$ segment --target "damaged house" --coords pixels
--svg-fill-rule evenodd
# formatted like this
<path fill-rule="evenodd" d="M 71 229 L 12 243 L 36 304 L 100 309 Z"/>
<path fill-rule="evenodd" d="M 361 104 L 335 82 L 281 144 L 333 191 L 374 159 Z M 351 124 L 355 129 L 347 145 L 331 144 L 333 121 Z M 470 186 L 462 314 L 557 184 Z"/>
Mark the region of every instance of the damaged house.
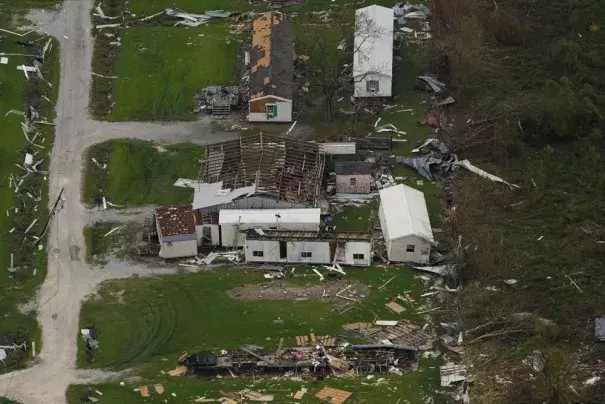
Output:
<path fill-rule="evenodd" d="M 207 146 L 201 163 L 200 182 L 194 189 L 193 210 L 205 215 L 217 215 L 221 209 L 284 209 L 318 207 L 325 201 L 319 198 L 325 163 L 325 156 L 320 151 L 318 144 L 266 134 L 257 134 Z"/>
<path fill-rule="evenodd" d="M 372 261 L 372 234 L 352 232 L 348 233 L 304 231 L 254 230 L 247 231 L 245 243 L 245 252 L 246 262 L 260 262 L 323 264 L 332 264 L 336 263 L 353 266 L 370 266 Z"/>
<path fill-rule="evenodd" d="M 394 14 L 393 9 L 375 5 L 373 5 L 356 10 L 353 67 L 354 97 L 392 97 L 393 45 L 393 36 Z"/>
<path fill-rule="evenodd" d="M 252 29 L 251 67 L 249 85 L 249 107 L 248 122 L 292 122 L 293 79 L 293 60 L 294 54 L 292 25 L 287 16 L 277 12 L 269 12 L 263 14 L 253 21 Z"/>
<path fill-rule="evenodd" d="M 431 247 L 434 241 L 424 194 L 420 191 L 405 185 L 401 184 L 380 190 L 380 196 L 379 219 L 387 250 L 388 260 L 392 262 L 410 262 L 425 263 L 429 261 Z"/>
<path fill-rule="evenodd" d="M 194 256 L 197 254 L 197 246 L 196 227 L 193 214 L 189 206 L 162 206 L 155 209 L 155 214 L 156 226 L 160 247 L 159 257 L 164 258 L 176 258 Z"/>
<path fill-rule="evenodd" d="M 291 231 L 311 231 L 318 232 L 321 220 L 320 217 L 321 213 L 319 208 L 311 208 L 309 209 L 266 209 L 258 210 L 254 209 L 250 210 L 224 209 L 219 212 L 219 222 L 221 233 L 221 245 L 227 247 L 244 247 L 246 238 L 245 231 L 252 229 L 268 230 Z"/>
<path fill-rule="evenodd" d="M 369 194 L 371 191 L 371 185 L 373 180 L 371 163 L 362 161 L 354 161 L 350 162 L 335 162 L 336 186 L 336 193 L 359 194 Z"/>

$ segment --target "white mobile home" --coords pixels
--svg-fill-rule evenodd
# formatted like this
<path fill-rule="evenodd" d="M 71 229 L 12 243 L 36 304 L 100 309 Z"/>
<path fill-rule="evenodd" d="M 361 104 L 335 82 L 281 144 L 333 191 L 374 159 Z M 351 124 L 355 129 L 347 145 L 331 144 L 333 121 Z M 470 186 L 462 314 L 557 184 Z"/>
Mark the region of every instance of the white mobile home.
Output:
<path fill-rule="evenodd" d="M 243 247 L 245 244 L 246 236 L 245 232 L 252 229 L 291 231 L 306 231 L 319 232 L 321 210 L 318 208 L 311 208 L 309 209 L 248 209 L 244 210 L 230 209 L 222 209 L 219 213 L 219 223 L 221 230 L 221 236 L 222 246 L 229 247 Z"/>
<path fill-rule="evenodd" d="M 429 259 L 431 246 L 434 240 L 424 196 L 422 192 L 405 185 L 400 184 L 380 191 L 379 219 L 387 249 L 388 260 L 394 262 L 408 262 L 427 263 Z"/>
<path fill-rule="evenodd" d="M 285 231 L 269 230 L 271 231 L 253 230 L 246 233 L 245 248 L 246 262 L 300 263 L 332 265 L 335 261 L 342 265 L 359 266 L 370 266 L 372 262 L 372 248 L 371 233 L 330 233 L 322 234 L 315 232 Z"/>
<path fill-rule="evenodd" d="M 376 5 L 372 5 L 356 10 L 356 23 L 354 43 L 353 76 L 355 86 L 354 97 L 392 97 L 393 45 L 393 36 L 394 14 L 393 9 Z"/>

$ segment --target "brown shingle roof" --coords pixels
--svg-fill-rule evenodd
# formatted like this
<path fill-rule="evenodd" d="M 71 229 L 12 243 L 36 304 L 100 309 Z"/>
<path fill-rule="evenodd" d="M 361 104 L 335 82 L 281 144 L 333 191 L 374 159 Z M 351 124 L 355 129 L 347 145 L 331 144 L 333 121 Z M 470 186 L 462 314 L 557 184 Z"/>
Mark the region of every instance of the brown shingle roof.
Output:
<path fill-rule="evenodd" d="M 293 41 L 292 24 L 283 13 L 269 12 L 263 14 L 252 22 L 253 27 L 251 61 L 251 73 L 249 86 L 250 100 L 267 95 L 273 95 L 292 100 L 293 92 Z"/>
<path fill-rule="evenodd" d="M 195 234 L 195 227 L 194 216 L 190 207 L 188 206 L 161 206 L 155 209 L 156 218 L 160 231 L 162 237 L 165 237 L 177 235 L 186 235 Z"/>

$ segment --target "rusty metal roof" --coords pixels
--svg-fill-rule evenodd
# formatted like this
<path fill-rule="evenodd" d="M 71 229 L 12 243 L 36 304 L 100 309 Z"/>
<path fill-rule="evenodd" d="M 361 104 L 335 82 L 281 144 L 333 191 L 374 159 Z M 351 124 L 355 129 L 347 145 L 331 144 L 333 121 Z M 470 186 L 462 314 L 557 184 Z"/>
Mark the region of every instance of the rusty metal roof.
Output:
<path fill-rule="evenodd" d="M 161 236 L 166 237 L 178 235 L 186 235 L 195 234 L 195 227 L 194 216 L 190 207 L 188 206 L 161 206 L 156 208 L 155 214 Z"/>
<path fill-rule="evenodd" d="M 253 21 L 253 26 L 251 57 L 251 72 L 249 86 L 250 100 L 269 95 L 273 95 L 292 100 L 293 94 L 293 58 L 294 54 L 292 24 L 283 13 L 276 12 L 266 12 Z"/>

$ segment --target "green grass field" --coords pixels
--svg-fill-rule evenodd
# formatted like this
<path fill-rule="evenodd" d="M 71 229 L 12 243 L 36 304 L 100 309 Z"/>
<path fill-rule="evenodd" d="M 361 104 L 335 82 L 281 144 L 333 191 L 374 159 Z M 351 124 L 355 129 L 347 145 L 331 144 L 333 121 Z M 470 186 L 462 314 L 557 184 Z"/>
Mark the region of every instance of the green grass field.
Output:
<path fill-rule="evenodd" d="M 341 314 L 331 311 L 331 305 L 320 301 L 249 301 L 233 300 L 225 293 L 231 288 L 246 283 L 262 283 L 261 273 L 234 269 L 216 269 L 195 274 L 109 281 L 102 285 L 98 294 L 84 303 L 79 324 L 83 327 L 97 326 L 101 348 L 96 353 L 92 365 L 85 363 L 83 343 L 79 341 L 78 365 L 85 367 L 120 369 L 136 367 L 143 380 L 121 388 L 116 381 L 95 386 L 103 393 L 103 398 L 123 403 L 137 402 L 141 396 L 132 389 L 143 384 L 162 383 L 169 394 L 175 392 L 179 401 L 190 402 L 195 396 L 217 397 L 218 390 L 240 389 L 251 383 L 248 379 L 214 381 L 187 377 L 169 377 L 160 372 L 174 368 L 177 359 L 184 351 L 230 349 L 247 344 L 261 345 L 270 351 L 276 349 L 280 338 L 284 337 L 284 346 L 294 344 L 294 337 L 314 331 L 317 335 L 334 335 L 346 322 L 371 321 L 376 314 L 380 319 L 408 319 L 420 325 L 424 323 L 423 318 L 415 313 L 416 307 L 409 306 L 407 311 L 399 315 L 390 312 L 383 305 L 395 295 L 409 293 L 417 306 L 421 304 L 422 283 L 408 268 L 349 268 L 345 279 L 371 285 L 371 292 L 360 307 Z M 429 392 L 434 393 L 438 386 L 438 360 L 422 360 L 419 371 L 400 376 L 378 375 L 370 382 L 363 378 L 325 380 L 325 384 L 353 391 L 352 403 L 367 402 L 373 397 L 380 397 L 380 402 L 393 403 L 400 399 L 410 403 L 424 403 Z M 276 402 L 288 402 L 288 397 L 300 387 L 301 382 L 264 380 L 256 382 L 253 389 L 264 389 L 276 395 Z M 317 284 L 317 278 L 309 268 L 297 267 L 297 277 L 288 282 L 294 284 Z M 76 403 L 85 391 L 86 386 L 72 386 L 68 391 L 69 403 Z M 307 386 L 313 394 L 320 389 L 323 383 L 308 383 Z M 379 377 L 386 377 L 388 384 L 382 387 L 372 386 Z M 394 275 L 394 279 L 381 291 L 377 289 Z M 302 402 L 317 402 L 310 393 Z M 165 396 L 153 396 L 150 401 L 161 402 Z M 284 320 L 283 324 L 272 323 L 278 316 Z"/>
<path fill-rule="evenodd" d="M 221 85 L 234 83 L 234 74 L 236 55 L 236 41 L 228 38 L 227 26 L 223 24 L 211 24 L 193 29 L 187 29 L 183 27 L 143 27 L 120 30 L 123 44 L 118 55 L 114 97 L 116 104 L 112 114 L 107 117 L 111 121 L 145 121 L 150 120 L 167 121 L 196 119 L 192 112 L 194 95 L 197 88 L 202 88 L 209 84 Z"/>
<path fill-rule="evenodd" d="M 198 160 L 202 157 L 204 148 L 190 144 L 185 144 L 166 146 L 163 149 L 151 142 L 135 140 L 115 140 L 93 146 L 88 152 L 88 157 L 83 186 L 83 200 L 89 204 L 99 204 L 95 200 L 104 196 L 111 202 L 118 205 L 171 204 L 190 204 L 193 197 L 193 190 L 189 188 L 181 188 L 172 186 L 178 178 L 196 179 L 199 174 L 199 165 Z M 92 162 L 93 157 L 99 161 L 108 165 L 107 170 L 103 170 Z"/>
<path fill-rule="evenodd" d="M 257 272 L 248 272 L 238 269 L 220 269 L 194 274 L 109 281 L 103 284 L 97 296 L 91 298 L 83 305 L 80 323 L 83 328 L 94 325 L 98 328 L 101 347 L 97 352 L 92 366 L 100 368 L 124 368 L 162 359 L 178 357 L 185 350 L 233 348 L 246 344 L 262 345 L 269 349 L 276 348 L 280 337 L 284 337 L 287 343 L 294 343 L 294 336 L 306 334 L 313 328 L 317 335 L 331 335 L 339 331 L 342 325 L 349 322 L 373 320 L 374 314 L 387 319 L 408 318 L 419 323 L 423 320 L 410 309 L 400 316 L 390 312 L 384 305 L 392 297 L 409 291 L 412 298 L 419 302 L 422 284 L 408 268 L 348 268 L 346 279 L 372 285 L 372 290 L 359 309 L 354 309 L 341 314 L 331 311 L 331 304 L 318 301 L 252 301 L 232 300 L 226 293 L 230 288 L 246 283 L 261 283 L 263 277 Z M 308 268 L 298 266 L 294 283 L 317 283 L 317 276 Z M 381 292 L 376 289 L 394 275 L 398 275 Z M 81 349 L 78 364 L 85 366 L 84 353 Z M 278 316 L 284 320 L 283 324 L 272 323 Z"/>
<path fill-rule="evenodd" d="M 0 312 L 4 314 L 0 326 L 0 336 L 19 337 L 37 341 L 40 348 L 39 332 L 34 313 L 22 314 L 17 308 L 17 304 L 28 302 L 44 279 L 46 271 L 46 250 L 38 250 L 29 237 L 24 243 L 23 231 L 37 218 L 38 220 L 28 234 L 38 234 L 43 230 L 48 214 L 48 182 L 40 176 L 27 179 L 22 185 L 18 195 L 8 185 L 8 178 L 11 174 L 21 176 L 24 172 L 14 165 L 23 163 L 25 153 L 38 151 L 33 160 L 43 159 L 41 170 L 47 170 L 54 137 L 54 126 L 37 125 L 38 136 L 36 142 L 46 148 L 33 150 L 26 141 L 20 126 L 23 121 L 23 116 L 13 114 L 5 116 L 10 109 L 26 112 L 27 98 L 33 94 L 45 95 L 50 101 L 39 98 L 41 115 L 50 121 L 55 117 L 54 105 L 56 101 L 59 78 L 59 44 L 53 40 L 53 49 L 46 56 L 42 72 L 45 78 L 54 84 L 51 88 L 37 80 L 34 73 L 28 81 L 22 71 L 17 70 L 18 64 L 32 65 L 32 57 L 7 55 L 9 63 L 0 65 L 0 124 L 2 128 L 0 139 L 0 172 L 3 178 L 0 188 L 0 264 L 4 268 L 0 273 Z M 27 6 L 32 5 L 31 1 L 16 3 L 0 1 L 1 14 L 0 19 L 3 28 L 14 29 L 12 17 L 20 17 L 25 14 Z M 32 53 L 31 49 L 20 46 L 15 41 L 33 41 L 39 38 L 35 33 L 24 37 L 17 37 L 3 33 L 0 42 L 0 53 Z M 30 352 L 13 352 L 5 361 L 6 366 L 0 367 L 0 372 L 8 371 L 22 366 L 29 357 Z M 14 266 L 19 268 L 13 274 L 5 269 L 10 266 L 10 254 L 14 253 Z M 40 1 L 34 4 L 39 6 L 48 6 L 50 2 Z M 27 192 L 40 198 L 37 202 L 27 196 Z"/>

